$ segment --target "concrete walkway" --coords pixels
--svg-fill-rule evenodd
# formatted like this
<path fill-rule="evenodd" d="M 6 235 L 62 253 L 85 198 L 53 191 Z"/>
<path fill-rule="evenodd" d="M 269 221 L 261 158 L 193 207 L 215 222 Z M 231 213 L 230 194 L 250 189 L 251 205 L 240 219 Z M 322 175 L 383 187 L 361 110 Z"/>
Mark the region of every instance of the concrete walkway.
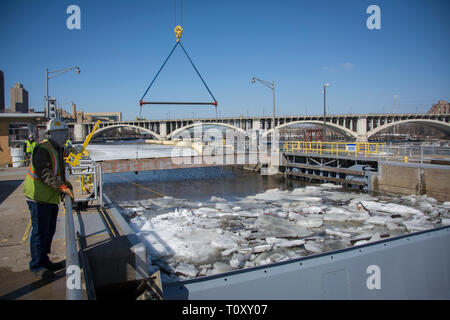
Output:
<path fill-rule="evenodd" d="M 23 183 L 26 173 L 26 168 L 0 168 L 0 300 L 61 300 L 65 299 L 65 270 L 58 271 L 56 279 L 48 280 L 42 280 L 34 277 L 29 270 L 30 253 L 29 242 L 29 237 L 31 230 L 31 224 L 29 210 L 22 192 Z M 64 209 L 60 208 L 56 233 L 52 245 L 50 259 L 56 263 L 65 259 L 64 220 Z"/>

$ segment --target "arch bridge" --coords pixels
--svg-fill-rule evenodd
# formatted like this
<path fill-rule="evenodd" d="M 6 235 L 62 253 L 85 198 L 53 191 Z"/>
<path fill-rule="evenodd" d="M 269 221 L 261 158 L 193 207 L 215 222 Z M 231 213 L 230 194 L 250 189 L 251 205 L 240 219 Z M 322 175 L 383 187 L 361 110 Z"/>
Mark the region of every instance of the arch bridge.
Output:
<path fill-rule="evenodd" d="M 181 134 L 184 130 L 188 130 L 199 126 L 209 125 L 222 127 L 235 130 L 237 132 L 244 134 L 256 131 L 263 136 L 268 136 L 275 130 L 298 124 L 309 124 L 324 125 L 324 116 L 300 116 L 254 117 L 233 117 L 190 119 L 182 119 L 144 120 L 113 122 L 104 122 L 100 124 L 99 128 L 94 136 L 103 132 L 114 128 L 129 127 L 149 133 L 156 139 L 161 140 L 165 140 L 175 138 Z M 335 130 L 343 134 L 352 140 L 363 142 L 367 141 L 370 137 L 383 130 L 399 124 L 410 123 L 416 123 L 431 126 L 445 132 L 450 133 L 450 114 L 346 114 L 342 115 L 326 115 L 325 122 L 327 128 Z M 95 123 L 74 124 L 75 140 L 82 140 L 92 131 Z"/>

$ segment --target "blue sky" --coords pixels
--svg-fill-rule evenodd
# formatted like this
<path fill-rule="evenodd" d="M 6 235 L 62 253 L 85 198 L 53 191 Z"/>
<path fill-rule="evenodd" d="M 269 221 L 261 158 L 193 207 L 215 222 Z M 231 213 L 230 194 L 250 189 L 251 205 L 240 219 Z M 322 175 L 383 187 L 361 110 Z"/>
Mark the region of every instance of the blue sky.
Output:
<path fill-rule="evenodd" d="M 425 112 L 440 99 L 450 101 L 450 19 L 450 1 L 426 0 L 347 0 L 301 1 L 229 0 L 223 1 L 201 0 L 183 0 L 183 44 L 219 103 L 220 116 L 272 114 L 272 91 L 259 83 L 251 84 L 252 76 L 269 81 L 275 81 L 277 114 L 321 114 L 323 110 L 322 85 L 326 82 L 332 84 L 327 91 L 327 112 L 335 114 L 393 112 L 393 95 L 399 95 L 399 112 Z M 86 112 L 122 112 L 125 119 L 133 119 L 140 114 L 138 102 L 175 43 L 174 0 L 94 0 L 73 1 L 57 0 L 0 0 L 0 68 L 5 74 L 6 106 L 10 105 L 9 88 L 20 81 L 29 92 L 30 106 L 42 111 L 45 92 L 45 68 L 52 70 L 75 65 L 81 66 L 81 75 L 70 72 L 50 80 L 50 95 L 56 98 L 66 110 L 71 111 L 71 101 Z M 177 48 L 144 100 L 153 101 L 211 101 L 209 95 L 181 50 Z M 142 116 L 150 119 L 215 116 L 214 108 L 201 106 L 143 106 Z M 381 8 L 381 30 L 370 30 L 366 27 L 367 7 L 374 4 Z M 81 30 L 67 30 L 67 6 L 77 4 L 81 10 Z M 176 18 L 181 22 L 180 10 Z"/>

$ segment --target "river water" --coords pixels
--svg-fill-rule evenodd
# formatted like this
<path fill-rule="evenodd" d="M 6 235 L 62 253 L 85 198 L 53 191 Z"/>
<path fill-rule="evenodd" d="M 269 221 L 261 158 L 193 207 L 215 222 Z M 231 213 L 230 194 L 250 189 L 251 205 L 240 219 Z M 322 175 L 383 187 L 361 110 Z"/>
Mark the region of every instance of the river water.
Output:
<path fill-rule="evenodd" d="M 104 179 L 104 192 L 121 207 L 131 226 L 148 247 L 152 261 L 162 267 L 164 272 L 163 282 L 212 275 L 236 269 L 252 267 L 301 257 L 312 254 L 349 247 L 403 234 L 450 224 L 450 203 L 442 203 L 426 196 L 371 195 L 355 190 L 346 190 L 333 184 L 309 184 L 297 180 L 285 179 L 282 175 L 262 176 L 258 173 L 233 167 L 209 167 L 199 168 L 129 173 L 105 174 Z M 118 146 L 112 155 L 110 147 L 95 146 L 90 154 L 94 159 L 100 155 L 104 161 L 109 156 L 126 156 L 126 146 Z M 128 152 L 135 152 L 134 146 Z"/>
<path fill-rule="evenodd" d="M 136 173 L 122 173 L 105 175 L 104 182 L 104 190 L 110 197 L 113 201 L 138 200 L 161 197 L 163 195 L 175 198 L 188 199 L 196 201 L 204 201 L 209 200 L 212 196 L 223 198 L 230 201 L 234 201 L 241 198 L 263 192 L 270 189 L 290 190 L 305 186 L 305 183 L 297 180 L 287 180 L 281 175 L 263 176 L 255 172 L 230 166 L 212 167 L 185 169 L 180 169 L 161 171 L 148 171 Z"/>

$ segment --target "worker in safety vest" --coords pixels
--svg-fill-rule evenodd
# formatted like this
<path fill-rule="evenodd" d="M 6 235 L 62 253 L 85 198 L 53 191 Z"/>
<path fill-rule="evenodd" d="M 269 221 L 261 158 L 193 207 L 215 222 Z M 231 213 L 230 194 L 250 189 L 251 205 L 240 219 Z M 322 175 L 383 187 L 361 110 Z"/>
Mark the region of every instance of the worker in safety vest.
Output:
<path fill-rule="evenodd" d="M 44 141 L 35 147 L 27 173 L 24 184 L 23 191 L 31 214 L 32 230 L 30 241 L 31 260 L 29 266 L 32 273 L 39 278 L 48 279 L 55 277 L 54 271 L 64 268 L 64 262 L 54 263 L 50 261 L 48 256 L 55 231 L 59 204 L 63 196 L 68 195 L 73 199 L 73 193 L 71 183 L 65 180 L 65 170 L 63 158 L 63 148 L 68 135 L 68 127 L 62 120 L 55 118 L 48 121 L 47 128 L 48 139 Z"/>
<path fill-rule="evenodd" d="M 25 160 L 26 161 L 25 165 L 28 166 L 31 158 L 32 153 L 36 145 L 36 142 L 33 135 L 31 133 L 28 138 L 25 142 L 24 144 Z"/>

